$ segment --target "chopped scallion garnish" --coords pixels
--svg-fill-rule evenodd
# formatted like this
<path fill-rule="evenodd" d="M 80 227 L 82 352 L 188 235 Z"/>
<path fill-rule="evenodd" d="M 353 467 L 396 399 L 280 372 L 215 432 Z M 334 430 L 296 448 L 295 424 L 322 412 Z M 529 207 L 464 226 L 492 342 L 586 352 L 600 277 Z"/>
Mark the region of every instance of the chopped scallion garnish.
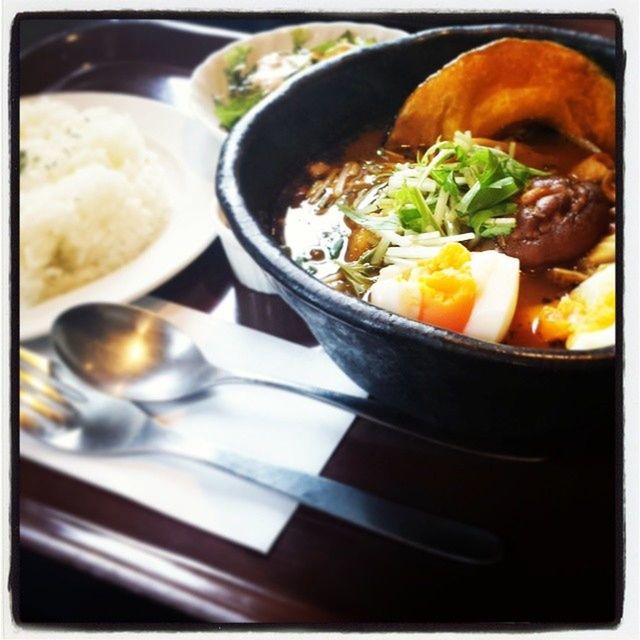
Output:
<path fill-rule="evenodd" d="M 374 257 L 377 247 L 362 254 L 358 261 L 346 262 L 339 261 L 337 262 L 344 276 L 358 296 L 362 297 L 375 281 L 379 271 L 379 266 L 373 263 L 372 258 Z"/>
<path fill-rule="evenodd" d="M 469 133 L 456 132 L 453 141 L 439 141 L 420 155 L 415 163 L 399 163 L 389 176 L 385 185 L 379 185 L 366 196 L 366 207 L 343 208 L 345 215 L 362 226 L 389 238 L 389 231 L 407 238 L 414 237 L 409 242 L 395 243 L 404 246 L 417 243 L 415 236 L 429 232 L 437 232 L 438 236 L 455 236 L 465 231 L 472 232 L 476 238 L 502 235 L 510 232 L 514 225 L 510 222 L 492 223 L 491 219 L 507 217 L 515 211 L 514 197 L 521 191 L 531 177 L 546 173 L 527 166 L 515 160 L 513 144 L 509 148 L 509 153 L 475 143 Z"/>

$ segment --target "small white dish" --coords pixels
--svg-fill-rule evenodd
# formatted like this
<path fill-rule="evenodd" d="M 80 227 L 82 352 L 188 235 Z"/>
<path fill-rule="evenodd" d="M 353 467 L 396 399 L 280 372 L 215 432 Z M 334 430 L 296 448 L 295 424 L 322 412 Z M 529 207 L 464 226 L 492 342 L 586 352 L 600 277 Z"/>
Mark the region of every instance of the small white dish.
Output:
<path fill-rule="evenodd" d="M 65 310 L 73 306 L 91 301 L 127 302 L 135 299 L 164 283 L 194 260 L 216 238 L 214 176 L 220 145 L 218 140 L 199 122 L 171 106 L 154 100 L 122 94 L 94 92 L 47 93 L 50 98 L 65 102 L 77 108 L 104 106 L 130 116 L 142 133 L 148 145 L 157 155 L 166 174 L 171 207 L 170 219 L 163 233 L 136 258 L 115 271 L 87 284 L 33 306 L 20 309 L 20 340 L 27 340 L 47 334 L 55 318 Z"/>
<path fill-rule="evenodd" d="M 221 125 L 214 112 L 214 97 L 226 97 L 228 90 L 227 79 L 224 72 L 226 65 L 225 57 L 238 46 L 249 47 L 250 51 L 247 58 L 247 62 L 250 66 L 267 53 L 282 52 L 292 52 L 294 47 L 292 33 L 298 29 L 304 29 L 308 34 L 308 39 L 305 43 L 305 47 L 313 47 L 319 44 L 339 37 L 348 30 L 358 37 L 375 39 L 376 43 L 392 40 L 408 34 L 403 31 L 374 24 L 347 22 L 319 22 L 294 25 L 259 33 L 230 44 L 207 57 L 194 71 L 190 80 L 190 103 L 194 114 L 222 141 L 228 133 Z"/>

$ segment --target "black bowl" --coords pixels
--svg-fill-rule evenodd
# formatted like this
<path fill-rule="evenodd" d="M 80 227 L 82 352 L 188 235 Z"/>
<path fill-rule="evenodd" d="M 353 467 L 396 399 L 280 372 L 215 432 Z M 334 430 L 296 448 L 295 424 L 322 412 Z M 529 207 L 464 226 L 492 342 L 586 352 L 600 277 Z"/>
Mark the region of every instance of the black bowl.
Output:
<path fill-rule="evenodd" d="M 577 352 L 514 347 L 483 342 L 463 335 L 411 321 L 335 291 L 302 270 L 288 258 L 270 235 L 276 201 L 284 188 L 307 163 L 373 125 L 390 124 L 406 98 L 423 79 L 462 52 L 504 36 L 512 36 L 553 40 L 585 53 L 614 76 L 615 48 L 609 40 L 585 34 L 530 25 L 496 25 L 435 29 L 381 44 L 321 65 L 299 76 L 258 106 L 235 127 L 223 147 L 217 173 L 217 196 L 237 237 L 256 262 L 274 278 L 284 300 L 307 321 L 313 334 L 337 364 L 370 394 L 430 421 L 429 435 L 464 446 L 518 453 L 542 453 L 596 424 L 612 428 L 614 405 L 614 348 Z"/>

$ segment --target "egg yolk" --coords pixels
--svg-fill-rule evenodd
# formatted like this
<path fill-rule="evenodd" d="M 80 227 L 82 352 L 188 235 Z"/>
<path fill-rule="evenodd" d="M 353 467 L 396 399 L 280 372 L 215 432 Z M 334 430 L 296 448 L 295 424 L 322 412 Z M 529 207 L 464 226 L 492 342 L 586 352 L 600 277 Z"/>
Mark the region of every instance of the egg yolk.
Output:
<path fill-rule="evenodd" d="M 564 295 L 556 305 L 544 305 L 538 317 L 538 325 L 537 332 L 548 342 L 567 341 L 568 347 L 573 335 L 591 332 L 603 329 L 611 325 L 615 320 L 615 291 L 608 291 L 596 304 L 589 305 L 578 296 Z"/>
<path fill-rule="evenodd" d="M 410 277 L 418 282 L 421 294 L 419 320 L 439 327 L 462 332 L 470 317 L 476 299 L 476 284 L 471 273 L 471 258 L 468 250 L 458 243 L 447 244 L 434 258 L 420 262 L 418 267 L 414 269 Z"/>

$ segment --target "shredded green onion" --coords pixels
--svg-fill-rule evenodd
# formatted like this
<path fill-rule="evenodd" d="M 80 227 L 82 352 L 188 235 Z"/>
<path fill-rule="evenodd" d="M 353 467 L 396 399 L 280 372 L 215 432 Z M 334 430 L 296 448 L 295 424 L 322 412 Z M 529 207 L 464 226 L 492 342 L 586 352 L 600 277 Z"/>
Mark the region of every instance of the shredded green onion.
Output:
<path fill-rule="evenodd" d="M 504 218 L 515 211 L 514 197 L 521 191 L 532 176 L 547 174 L 527 166 L 514 159 L 514 146 L 510 144 L 509 153 L 474 143 L 470 133 L 456 132 L 452 141 L 439 141 L 418 157 L 415 163 L 398 163 L 384 186 L 366 199 L 366 210 L 359 207 L 343 210 L 347 216 L 362 226 L 379 233 L 386 231 L 413 238 L 414 243 L 424 243 L 416 237 L 427 232 L 437 232 L 439 236 L 455 236 L 464 232 L 473 232 L 475 239 L 508 234 L 514 229 L 512 222 L 491 223 L 493 218 Z"/>
<path fill-rule="evenodd" d="M 375 248 L 363 253 L 358 261 L 349 262 L 337 261 L 341 271 L 357 295 L 361 298 L 376 280 L 379 272 L 379 266 L 373 262 L 373 258 L 377 249 Z"/>

